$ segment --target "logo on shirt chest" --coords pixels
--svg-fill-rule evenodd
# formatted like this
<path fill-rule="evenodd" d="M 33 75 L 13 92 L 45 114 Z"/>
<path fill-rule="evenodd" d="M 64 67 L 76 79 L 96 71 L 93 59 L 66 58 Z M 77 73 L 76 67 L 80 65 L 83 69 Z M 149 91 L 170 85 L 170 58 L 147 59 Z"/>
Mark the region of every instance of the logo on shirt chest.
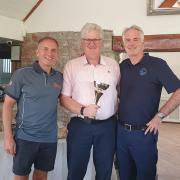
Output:
<path fill-rule="evenodd" d="M 61 90 L 61 85 L 55 82 L 53 84 L 53 88 Z"/>
<path fill-rule="evenodd" d="M 145 69 L 144 67 L 140 69 L 139 72 L 140 77 L 141 76 L 145 76 L 147 73 L 148 72 L 146 68 Z"/>

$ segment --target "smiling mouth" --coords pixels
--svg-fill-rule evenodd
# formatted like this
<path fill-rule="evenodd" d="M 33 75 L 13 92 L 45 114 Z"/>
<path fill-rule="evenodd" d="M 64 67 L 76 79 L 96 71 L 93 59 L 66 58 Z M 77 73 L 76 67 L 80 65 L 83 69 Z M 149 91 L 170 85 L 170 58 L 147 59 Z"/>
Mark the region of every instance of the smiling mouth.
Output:
<path fill-rule="evenodd" d="M 45 57 L 46 60 L 51 61 L 55 58 Z"/>

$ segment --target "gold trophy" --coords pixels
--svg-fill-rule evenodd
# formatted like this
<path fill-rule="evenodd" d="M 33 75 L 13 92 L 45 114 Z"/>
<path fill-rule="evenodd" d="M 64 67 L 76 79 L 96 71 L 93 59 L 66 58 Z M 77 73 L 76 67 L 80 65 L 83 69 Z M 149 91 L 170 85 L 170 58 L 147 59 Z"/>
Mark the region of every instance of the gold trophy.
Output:
<path fill-rule="evenodd" d="M 96 102 L 94 103 L 97 105 L 99 100 L 103 94 L 103 91 L 107 90 L 109 88 L 109 84 L 103 83 L 98 83 L 95 81 L 94 81 L 95 95 Z"/>

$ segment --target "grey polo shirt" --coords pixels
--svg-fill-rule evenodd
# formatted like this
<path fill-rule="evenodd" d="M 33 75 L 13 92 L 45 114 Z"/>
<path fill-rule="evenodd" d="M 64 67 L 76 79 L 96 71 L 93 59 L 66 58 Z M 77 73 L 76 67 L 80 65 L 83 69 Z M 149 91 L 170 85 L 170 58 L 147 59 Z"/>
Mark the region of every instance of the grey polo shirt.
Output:
<path fill-rule="evenodd" d="M 52 69 L 49 75 L 43 71 L 37 61 L 31 66 L 23 68 L 16 71 L 13 75 L 10 82 L 5 91 L 6 94 L 11 97 L 17 101 L 16 127 L 15 134 L 16 138 L 27 140 L 35 142 L 57 142 L 57 109 L 58 97 L 60 94 L 62 86 L 62 74 L 56 70 Z"/>

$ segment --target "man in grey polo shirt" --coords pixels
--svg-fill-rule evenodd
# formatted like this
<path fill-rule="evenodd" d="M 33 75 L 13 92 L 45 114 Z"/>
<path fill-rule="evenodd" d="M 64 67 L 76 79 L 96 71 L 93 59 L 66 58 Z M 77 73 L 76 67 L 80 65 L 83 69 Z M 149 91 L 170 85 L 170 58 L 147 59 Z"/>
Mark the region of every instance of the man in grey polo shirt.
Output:
<path fill-rule="evenodd" d="M 46 180 L 47 178 L 48 171 L 53 170 L 56 155 L 57 143 L 57 105 L 62 85 L 62 74 L 52 68 L 52 67 L 58 58 L 58 42 L 54 39 L 50 37 L 45 37 L 39 41 L 36 53 L 38 60 L 33 65 L 17 70 L 12 77 L 10 82 L 5 91 L 6 95 L 3 107 L 4 141 L 4 147 L 6 151 L 14 157 L 13 162 L 13 171 L 15 175 L 15 180 L 27 180 L 30 172 L 32 164 L 34 164 L 33 180 L 41 179 Z M 12 109 L 16 102 L 17 104 L 16 125 L 14 138 L 11 128 L 12 118 Z"/>

